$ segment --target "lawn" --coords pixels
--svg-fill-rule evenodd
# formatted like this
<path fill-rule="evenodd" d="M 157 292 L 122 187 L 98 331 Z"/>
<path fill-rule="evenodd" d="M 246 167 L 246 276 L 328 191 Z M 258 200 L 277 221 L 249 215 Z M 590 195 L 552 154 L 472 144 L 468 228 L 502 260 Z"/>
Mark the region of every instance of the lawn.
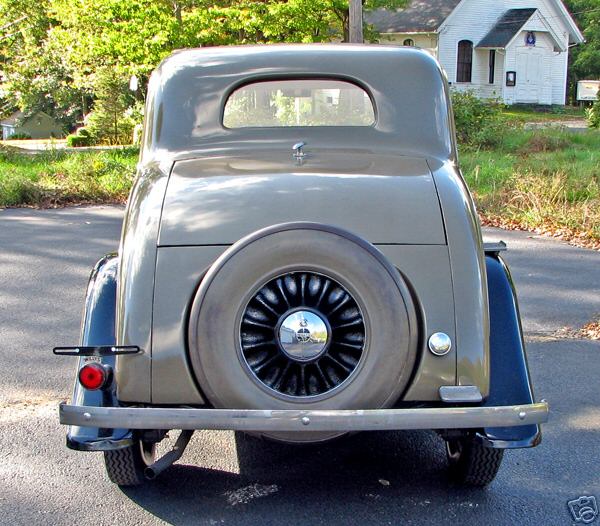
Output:
<path fill-rule="evenodd" d="M 462 150 L 460 157 L 461 166 L 466 179 L 475 197 L 481 216 L 490 224 L 527 229 L 564 237 L 579 244 L 600 248 L 600 134 L 597 130 L 578 133 L 561 130 L 525 130 L 515 129 L 506 134 L 500 145 L 492 150 Z"/>
<path fill-rule="evenodd" d="M 583 107 L 571 106 L 550 106 L 544 107 L 525 105 L 513 105 L 505 107 L 502 111 L 502 115 L 510 122 L 516 123 L 535 122 L 542 122 L 561 121 L 585 119 L 585 111 Z"/>
<path fill-rule="evenodd" d="M 27 153 L 10 147 L 0 146 L 0 206 L 35 206 L 48 207 L 84 203 L 125 202 L 131 186 L 139 151 L 135 148 L 95 151 L 76 151 L 54 150 L 37 153 Z"/>
<path fill-rule="evenodd" d="M 477 203 L 480 214 L 486 223 L 505 227 L 526 229 L 561 236 L 578 244 L 600 248 L 600 131 L 591 131 L 576 133 L 558 129 L 530 130 L 511 128 L 504 135 L 499 145 L 490 150 L 461 148 L 460 157 L 461 167 Z M 70 151 L 58 150 L 35 154 L 18 152 L 14 149 L 0 147 L 0 206 L 61 206 L 78 203 L 125 202 L 134 176 L 138 153 L 136 148 L 102 151 Z"/>

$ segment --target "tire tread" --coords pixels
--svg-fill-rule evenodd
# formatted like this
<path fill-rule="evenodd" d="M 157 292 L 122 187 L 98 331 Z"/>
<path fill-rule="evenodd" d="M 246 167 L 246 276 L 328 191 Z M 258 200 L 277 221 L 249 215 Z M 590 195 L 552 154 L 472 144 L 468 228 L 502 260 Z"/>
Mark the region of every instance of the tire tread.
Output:
<path fill-rule="evenodd" d="M 499 470 L 503 458 L 504 450 L 500 449 L 485 447 L 476 443 L 465 441 L 463 444 L 463 449 L 457 462 L 451 465 L 451 471 L 456 481 L 463 485 L 475 487 L 484 487 L 490 484 L 495 478 Z"/>
<path fill-rule="evenodd" d="M 116 450 L 106 451 L 104 453 L 105 466 L 108 477 L 112 482 L 121 486 L 135 486 L 143 484 L 145 480 L 143 469 L 141 465 L 141 459 L 136 459 L 136 454 L 134 449 L 136 445 Z"/>

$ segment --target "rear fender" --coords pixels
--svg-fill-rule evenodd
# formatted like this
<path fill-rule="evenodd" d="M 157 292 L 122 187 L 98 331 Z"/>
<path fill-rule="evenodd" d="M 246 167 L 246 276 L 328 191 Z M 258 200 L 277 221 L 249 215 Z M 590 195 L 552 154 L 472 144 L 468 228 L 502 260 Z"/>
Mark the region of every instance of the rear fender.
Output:
<path fill-rule="evenodd" d="M 87 289 L 81 329 L 81 346 L 108 346 L 116 344 L 115 329 L 116 293 L 118 266 L 118 257 L 114 254 L 109 254 L 98 261 L 91 273 Z M 67 446 L 72 449 L 90 451 L 119 449 L 133 444 L 132 431 L 124 429 L 108 429 L 91 427 L 69 426 L 67 430 Z M 104 390 L 92 391 L 82 388 L 76 376 L 73 393 L 73 404 L 100 407 L 118 407 L 115 384 Z M 97 361 L 114 369 L 116 360 L 115 356 L 105 356 L 97 357 L 81 356 L 78 360 L 77 372 L 87 362 L 91 360 Z"/>
<path fill-rule="evenodd" d="M 496 251 L 486 251 L 486 266 L 488 286 L 490 321 L 490 366 L 491 372 L 489 396 L 485 400 L 484 406 L 496 406 L 530 404 L 534 403 L 534 398 L 527 360 L 515 288 L 508 267 Z M 500 448 L 513 448 L 534 447 L 541 442 L 541 430 L 539 425 L 533 424 L 523 426 L 500 428 L 486 428 L 476 434 L 476 440 L 489 447 Z"/>

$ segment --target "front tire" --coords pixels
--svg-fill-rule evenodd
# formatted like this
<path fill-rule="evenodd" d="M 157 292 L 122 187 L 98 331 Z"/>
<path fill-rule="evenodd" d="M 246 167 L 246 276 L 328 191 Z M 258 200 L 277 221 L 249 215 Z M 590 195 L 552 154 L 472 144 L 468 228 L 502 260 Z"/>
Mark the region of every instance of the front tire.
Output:
<path fill-rule="evenodd" d="M 462 485 L 476 487 L 485 487 L 493 481 L 499 470 L 503 457 L 504 450 L 500 449 L 485 447 L 472 441 L 468 438 L 446 440 L 446 448 L 449 464 L 450 474 L 455 481 Z"/>
<path fill-rule="evenodd" d="M 155 456 L 155 444 L 138 440 L 132 445 L 121 449 L 106 451 L 104 453 L 105 466 L 108 477 L 112 482 L 121 486 L 139 486 L 147 481 L 144 473 L 145 469 L 154 462 Z"/>

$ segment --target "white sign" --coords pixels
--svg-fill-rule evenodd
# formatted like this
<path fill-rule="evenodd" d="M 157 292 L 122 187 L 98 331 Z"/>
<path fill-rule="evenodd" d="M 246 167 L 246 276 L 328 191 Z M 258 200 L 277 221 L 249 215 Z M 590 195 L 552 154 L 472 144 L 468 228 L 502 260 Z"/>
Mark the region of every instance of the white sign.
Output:
<path fill-rule="evenodd" d="M 132 75 L 130 78 L 129 85 L 129 89 L 134 92 L 138 90 L 139 85 L 139 81 L 136 75 Z"/>
<path fill-rule="evenodd" d="M 593 101 L 597 99 L 598 93 L 600 90 L 600 80 L 585 80 L 581 81 L 578 81 L 577 90 L 577 101 Z"/>

